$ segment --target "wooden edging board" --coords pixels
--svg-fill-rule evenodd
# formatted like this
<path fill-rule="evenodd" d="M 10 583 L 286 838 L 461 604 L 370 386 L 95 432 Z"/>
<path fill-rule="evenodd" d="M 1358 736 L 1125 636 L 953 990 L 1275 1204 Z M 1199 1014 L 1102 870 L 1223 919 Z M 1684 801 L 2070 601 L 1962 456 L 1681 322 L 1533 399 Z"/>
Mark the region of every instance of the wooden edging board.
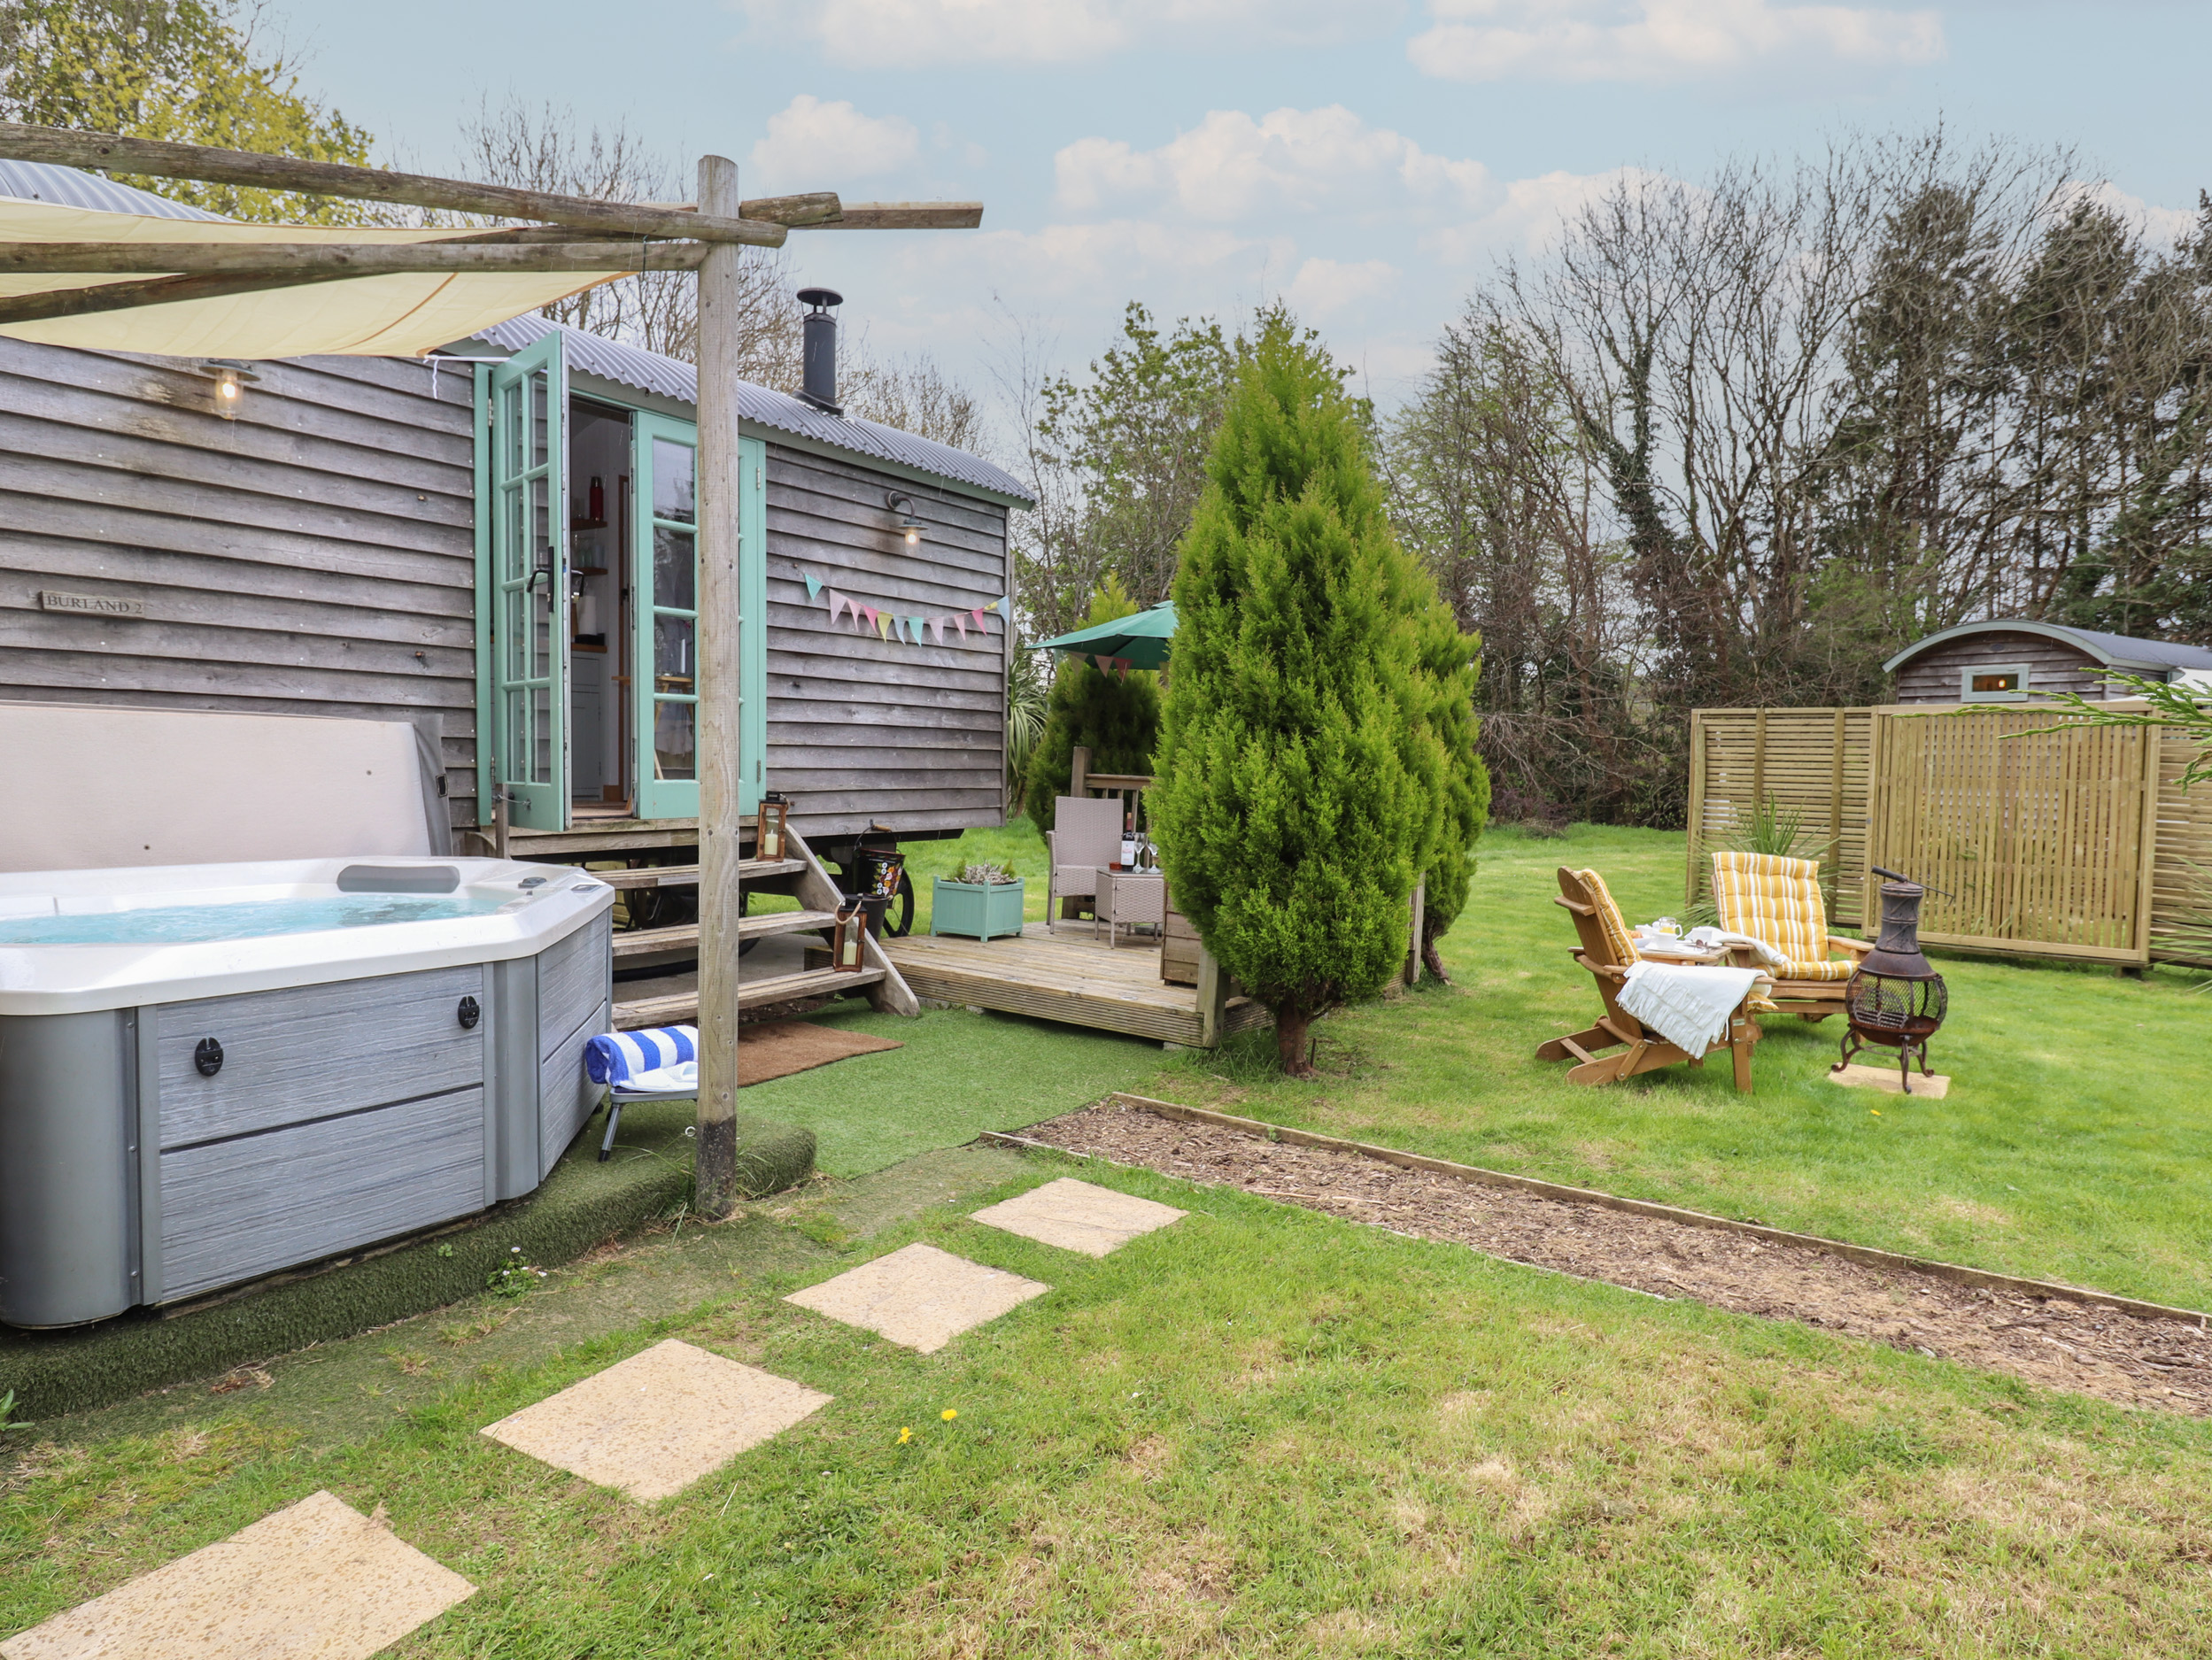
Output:
<path fill-rule="evenodd" d="M 2183 1322 L 2212 1330 L 2212 1317 L 2202 1312 L 2065 1285 L 1979 1270 L 1728 1218 L 1656 1202 L 1623 1197 L 1303 1131 L 1117 1091 L 1110 1100 L 1172 1119 L 1228 1128 L 1269 1140 L 1350 1154 L 1475 1185 L 1516 1189 L 1566 1203 L 1599 1207 L 1805 1247 L 1870 1266 L 1928 1276 L 1959 1284 L 2056 1299 L 2124 1312 L 2139 1317 Z"/>

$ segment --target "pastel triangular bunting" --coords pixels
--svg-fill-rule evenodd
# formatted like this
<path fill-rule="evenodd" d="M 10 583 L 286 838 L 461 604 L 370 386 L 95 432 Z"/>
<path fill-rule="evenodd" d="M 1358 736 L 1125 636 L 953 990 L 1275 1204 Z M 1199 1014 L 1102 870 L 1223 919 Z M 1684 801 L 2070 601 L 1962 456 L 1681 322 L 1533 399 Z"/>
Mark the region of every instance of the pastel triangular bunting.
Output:
<path fill-rule="evenodd" d="M 810 600 L 818 598 L 822 591 L 824 585 L 813 574 L 801 572 L 808 589 Z"/>

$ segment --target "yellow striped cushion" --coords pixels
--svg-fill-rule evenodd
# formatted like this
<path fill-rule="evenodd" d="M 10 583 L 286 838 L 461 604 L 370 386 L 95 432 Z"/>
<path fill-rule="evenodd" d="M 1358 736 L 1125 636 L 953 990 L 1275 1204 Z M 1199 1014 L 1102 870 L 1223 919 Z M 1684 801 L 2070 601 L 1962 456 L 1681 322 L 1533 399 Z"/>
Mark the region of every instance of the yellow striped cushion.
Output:
<path fill-rule="evenodd" d="M 1714 899 L 1722 929 L 1763 940 L 1788 960 L 1787 968 L 1776 970 L 1778 977 L 1820 981 L 1848 979 L 1853 966 L 1849 961 L 1829 961 L 1824 902 L 1819 887 L 1819 861 L 1734 851 L 1721 851 L 1713 853 Z"/>
<path fill-rule="evenodd" d="M 1596 870 L 1585 869 L 1576 873 L 1589 892 L 1596 904 L 1597 918 L 1615 962 L 1623 965 L 1637 962 L 1640 955 L 1634 944 L 1633 936 L 1603 879 Z"/>

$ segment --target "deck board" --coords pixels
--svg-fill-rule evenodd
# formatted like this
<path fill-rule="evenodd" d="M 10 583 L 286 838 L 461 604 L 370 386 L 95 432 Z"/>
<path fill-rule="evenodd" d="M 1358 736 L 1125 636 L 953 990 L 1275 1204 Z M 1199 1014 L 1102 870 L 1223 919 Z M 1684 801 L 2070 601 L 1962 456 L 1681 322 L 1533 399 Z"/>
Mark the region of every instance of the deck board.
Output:
<path fill-rule="evenodd" d="M 986 941 L 955 936 L 918 936 L 885 940 L 886 949 L 913 991 L 919 997 L 1048 1019 L 1192 1046 L 1199 1045 L 1201 1031 L 1195 992 L 1160 981 L 1158 946 L 1110 946 L 1077 929 L 1030 923 L 1020 935 Z M 1230 1000 L 1223 1023 L 1226 1033 L 1267 1023 L 1266 1011 L 1245 997 Z"/>

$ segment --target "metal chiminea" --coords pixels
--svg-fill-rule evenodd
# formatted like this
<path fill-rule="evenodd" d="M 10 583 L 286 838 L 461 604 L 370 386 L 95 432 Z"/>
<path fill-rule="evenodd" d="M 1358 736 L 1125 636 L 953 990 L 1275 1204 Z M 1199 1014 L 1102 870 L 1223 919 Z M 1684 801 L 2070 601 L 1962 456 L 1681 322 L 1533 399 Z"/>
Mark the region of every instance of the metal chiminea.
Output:
<path fill-rule="evenodd" d="M 802 320 L 802 401 L 835 416 L 843 414 L 837 399 L 838 364 L 838 324 L 832 310 L 842 304 L 842 295 L 827 288 L 813 287 L 799 290 L 796 298 L 809 308 Z"/>
<path fill-rule="evenodd" d="M 1910 1063 L 1917 1052 L 1923 1077 L 1933 1076 L 1925 1048 L 1948 1012 L 1945 984 L 1919 947 L 1917 930 L 1921 906 L 1928 890 L 1897 872 L 1876 868 L 1875 874 L 1894 879 L 1883 885 L 1881 925 L 1876 946 L 1854 969 L 1845 992 L 1849 1030 L 1843 1041 L 1842 1058 L 1830 1070 L 1841 1072 L 1862 1046 L 1871 1044 L 1899 1049 L 1902 1088 L 1910 1094 Z"/>

